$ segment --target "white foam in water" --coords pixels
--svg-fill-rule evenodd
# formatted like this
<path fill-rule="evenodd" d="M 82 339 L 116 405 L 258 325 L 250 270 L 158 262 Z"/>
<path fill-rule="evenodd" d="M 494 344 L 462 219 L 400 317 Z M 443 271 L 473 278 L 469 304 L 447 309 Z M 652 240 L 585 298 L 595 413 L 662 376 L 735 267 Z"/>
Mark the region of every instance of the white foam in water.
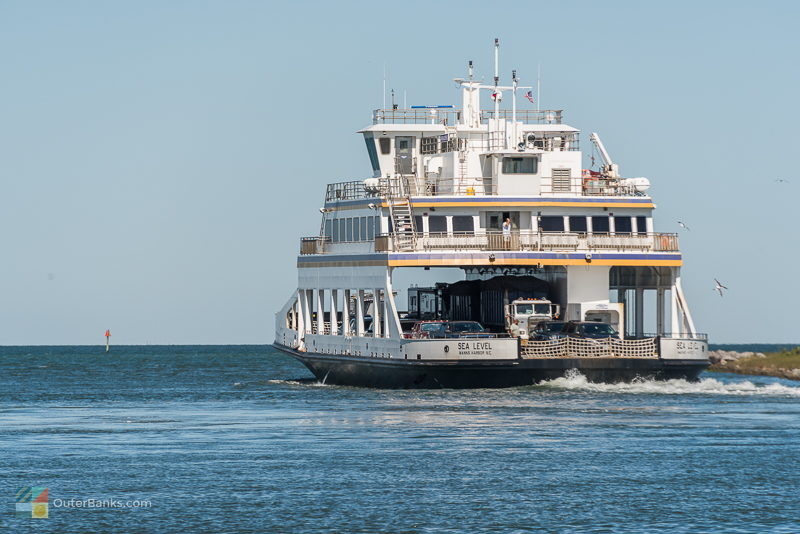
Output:
<path fill-rule="evenodd" d="M 680 379 L 675 379 L 663 381 L 648 379 L 637 379 L 628 383 L 591 383 L 578 371 L 573 369 L 567 372 L 566 376 L 539 383 L 537 386 L 569 390 L 611 393 L 652 394 L 696 394 L 719 395 L 758 395 L 800 397 L 800 387 L 792 387 L 777 383 L 758 385 L 746 380 L 734 382 L 724 382 L 711 378 L 706 378 L 694 383 Z"/>
<path fill-rule="evenodd" d="M 271 379 L 266 382 L 273 384 L 281 384 L 297 386 L 325 387 L 330 387 L 330 385 L 317 381 L 309 381 L 287 380 Z"/>

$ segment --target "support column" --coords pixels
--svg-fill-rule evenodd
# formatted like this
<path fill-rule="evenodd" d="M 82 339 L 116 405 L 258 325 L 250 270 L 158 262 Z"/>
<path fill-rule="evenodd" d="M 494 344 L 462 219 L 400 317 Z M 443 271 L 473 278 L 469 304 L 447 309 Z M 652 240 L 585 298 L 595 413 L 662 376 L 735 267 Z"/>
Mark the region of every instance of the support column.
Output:
<path fill-rule="evenodd" d="M 388 338 L 397 339 L 401 339 L 403 334 L 399 319 L 393 293 L 392 282 L 392 268 L 386 270 L 386 278 L 384 294 L 384 336 Z"/>
<path fill-rule="evenodd" d="M 298 338 L 302 338 L 305 331 L 305 322 L 303 301 L 304 299 L 304 290 L 298 288 L 297 294 L 297 298 L 296 307 L 297 311 L 296 318 L 296 329 L 298 333 Z"/>
<path fill-rule="evenodd" d="M 316 323 L 317 327 L 315 333 L 319 335 L 324 335 L 324 289 L 317 289 L 312 291 L 314 291 L 316 295 Z"/>
<path fill-rule="evenodd" d="M 352 334 L 350 326 L 350 289 L 345 289 L 343 292 L 342 321 L 342 335 L 347 336 L 351 336 Z"/>
<path fill-rule="evenodd" d="M 338 320 L 338 302 L 339 291 L 336 289 L 330 289 L 330 335 L 339 335 Z"/>
<path fill-rule="evenodd" d="M 657 335 L 664 335 L 664 305 L 665 289 L 659 285 L 657 292 Z"/>
<path fill-rule="evenodd" d="M 373 331 L 373 337 L 382 337 L 382 304 L 380 296 L 381 292 L 379 288 L 373 288 L 373 315 L 372 319 Z"/>
<path fill-rule="evenodd" d="M 304 332 L 308 334 L 312 333 L 311 303 L 311 299 L 310 290 L 302 290 L 302 305 L 304 317 Z"/>
<path fill-rule="evenodd" d="M 364 290 L 360 288 L 357 292 L 356 311 L 356 336 L 360 337 L 364 337 L 365 333 L 364 322 Z"/>
<path fill-rule="evenodd" d="M 635 290 L 635 336 L 639 338 L 643 337 L 644 331 L 644 289 L 638 286 Z"/>
<path fill-rule="evenodd" d="M 617 302 L 621 304 L 623 315 L 620 326 L 620 328 L 622 331 L 623 337 L 629 336 L 630 330 L 628 327 L 628 317 L 627 294 L 627 289 L 617 289 Z"/>

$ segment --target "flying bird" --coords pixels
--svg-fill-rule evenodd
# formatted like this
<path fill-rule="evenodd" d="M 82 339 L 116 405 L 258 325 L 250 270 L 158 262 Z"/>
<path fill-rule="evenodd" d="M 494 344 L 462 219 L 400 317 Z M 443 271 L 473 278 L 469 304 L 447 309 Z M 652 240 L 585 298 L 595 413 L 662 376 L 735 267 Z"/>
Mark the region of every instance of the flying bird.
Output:
<path fill-rule="evenodd" d="M 684 230 L 690 231 L 690 229 L 685 223 L 680 220 L 677 221 L 677 222 L 681 228 L 686 229 Z"/>
<path fill-rule="evenodd" d="M 785 179 L 781 178 L 777 178 L 775 181 L 775 182 L 780 183 L 789 183 L 789 181 Z"/>
<path fill-rule="evenodd" d="M 727 286 L 722 285 L 716 278 L 714 280 L 716 284 L 714 290 L 718 292 L 721 298 L 723 295 L 723 290 L 728 290 Z"/>

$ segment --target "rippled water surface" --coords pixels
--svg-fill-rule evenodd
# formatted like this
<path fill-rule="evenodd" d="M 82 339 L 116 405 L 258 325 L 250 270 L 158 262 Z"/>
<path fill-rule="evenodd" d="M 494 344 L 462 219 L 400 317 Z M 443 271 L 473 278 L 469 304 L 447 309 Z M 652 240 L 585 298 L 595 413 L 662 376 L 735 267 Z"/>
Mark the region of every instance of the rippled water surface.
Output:
<path fill-rule="evenodd" d="M 502 390 L 388 391 L 317 385 L 303 366 L 268 347 L 146 347 L 114 347 L 108 356 L 98 347 L 0 347 L 0 495 L 5 495 L 6 513 L 0 514 L 1 532 L 454 532 L 800 532 L 800 382 L 709 373 L 698 383 L 647 381 L 621 385 L 589 384 L 578 375 L 535 386 Z M 24 485 L 49 488 L 49 519 L 15 516 L 15 492 Z M 148 508 L 56 508 L 56 500 L 149 500 Z"/>

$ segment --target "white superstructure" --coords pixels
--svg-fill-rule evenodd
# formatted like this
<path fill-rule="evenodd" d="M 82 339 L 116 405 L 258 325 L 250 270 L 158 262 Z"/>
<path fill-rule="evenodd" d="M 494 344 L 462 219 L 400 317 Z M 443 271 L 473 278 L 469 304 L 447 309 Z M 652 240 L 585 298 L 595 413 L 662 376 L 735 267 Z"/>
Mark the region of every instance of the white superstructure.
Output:
<path fill-rule="evenodd" d="M 456 80 L 461 90 L 461 106 L 419 106 L 375 110 L 372 124 L 362 129 L 373 174 L 372 178 L 328 184 L 324 198 L 320 235 L 302 238 L 296 290 L 276 317 L 276 343 L 293 351 L 392 359 L 525 358 L 575 356 L 578 339 L 539 347 L 532 341 L 520 349 L 516 340 L 503 335 L 503 307 L 518 298 L 546 298 L 560 306 L 563 320 L 600 320 L 618 325 L 625 337 L 603 357 L 705 358 L 705 341 L 696 331 L 680 282 L 681 255 L 676 235 L 653 232 L 654 201 L 647 193 L 649 182 L 643 178 L 622 178 L 597 133 L 591 136 L 604 161 L 599 171 L 583 170 L 578 130 L 562 122 L 562 110 L 518 109 L 518 99 L 529 104 L 514 72 L 511 86 L 481 84 L 473 79 L 471 61 L 467 78 Z M 440 289 L 446 319 L 478 320 L 498 333 L 489 347 L 442 351 L 445 341 L 405 338 L 392 280 L 396 268 L 447 267 L 464 271 L 464 282 Z M 481 93 L 488 93 L 494 109 L 481 110 Z M 645 324 L 655 324 L 653 331 L 645 332 Z"/>

